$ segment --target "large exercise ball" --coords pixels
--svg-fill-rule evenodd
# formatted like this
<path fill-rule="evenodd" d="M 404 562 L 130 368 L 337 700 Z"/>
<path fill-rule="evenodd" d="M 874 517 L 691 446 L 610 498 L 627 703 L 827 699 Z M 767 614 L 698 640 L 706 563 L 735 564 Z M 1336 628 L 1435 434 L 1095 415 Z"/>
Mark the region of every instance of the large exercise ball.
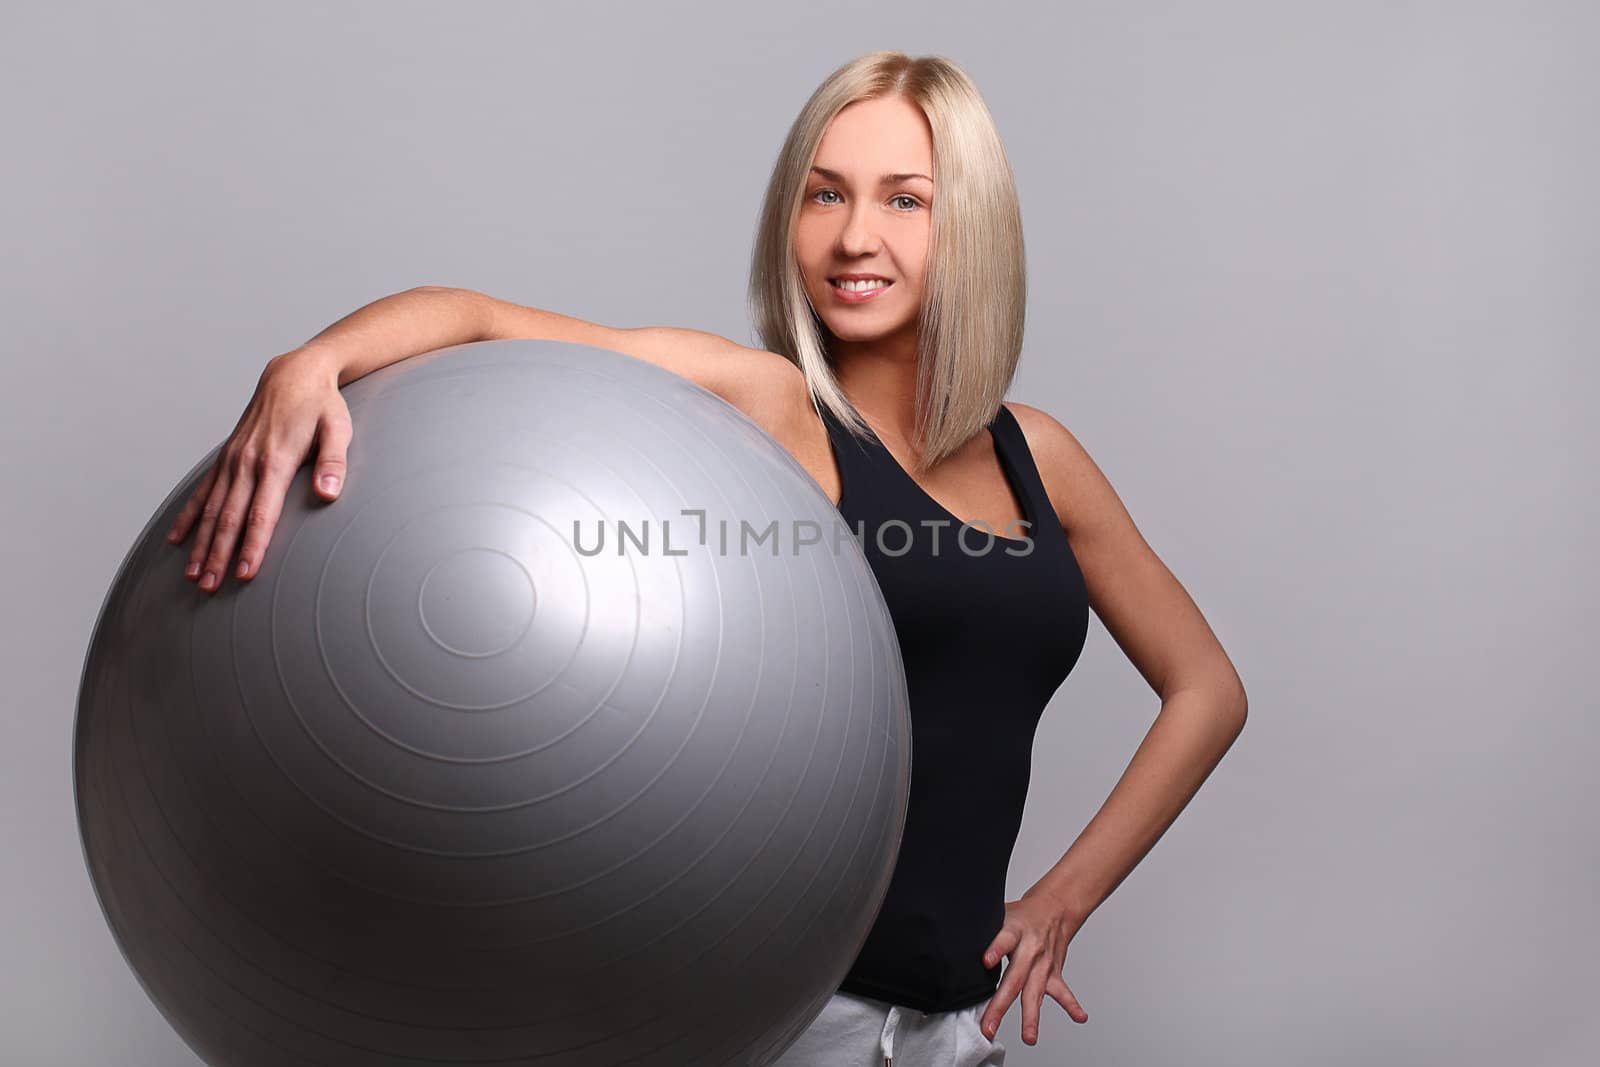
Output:
<path fill-rule="evenodd" d="M 215 453 L 178 484 L 139 535 L 106 596 L 83 667 L 74 743 L 77 814 L 88 868 L 115 940 L 152 1000 L 197 1053 L 214 1065 L 698 1065 L 770 1062 L 811 1022 L 854 962 L 888 887 L 903 827 L 911 754 L 905 683 L 892 621 L 850 528 L 796 461 L 735 408 L 684 378 L 618 353 L 558 342 L 506 341 L 455 346 L 394 364 L 344 387 L 355 429 L 344 496 L 319 503 L 300 469 L 258 578 L 206 597 L 181 575 L 187 552 L 162 538 Z"/>

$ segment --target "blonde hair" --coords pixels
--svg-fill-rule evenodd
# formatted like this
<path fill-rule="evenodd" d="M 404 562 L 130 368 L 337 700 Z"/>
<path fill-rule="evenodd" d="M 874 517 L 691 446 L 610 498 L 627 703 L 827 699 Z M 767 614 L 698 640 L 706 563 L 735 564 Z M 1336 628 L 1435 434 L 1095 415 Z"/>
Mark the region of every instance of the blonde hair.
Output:
<path fill-rule="evenodd" d="M 807 380 L 814 405 L 825 405 L 849 431 L 864 435 L 868 429 L 842 391 L 828 358 L 825 327 L 806 297 L 794 251 L 794 231 L 811 165 L 828 123 L 850 103 L 896 95 L 916 104 L 927 118 L 932 134 L 935 185 L 923 304 L 918 317 L 918 359 L 915 426 L 922 445 L 915 463 L 923 471 L 957 450 L 995 418 L 1020 358 L 1025 312 L 1025 263 L 1020 214 L 1013 176 L 995 124 L 974 83 L 958 65 L 944 58 L 879 50 L 840 66 L 816 89 L 789 130 L 768 183 L 754 244 L 749 290 L 750 311 L 760 345 L 797 363 Z"/>

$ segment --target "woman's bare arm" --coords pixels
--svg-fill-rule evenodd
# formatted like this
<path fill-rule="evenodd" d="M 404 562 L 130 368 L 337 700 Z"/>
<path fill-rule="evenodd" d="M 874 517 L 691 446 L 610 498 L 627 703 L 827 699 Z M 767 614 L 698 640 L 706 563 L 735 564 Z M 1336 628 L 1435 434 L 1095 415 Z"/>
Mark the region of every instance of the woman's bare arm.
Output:
<path fill-rule="evenodd" d="M 801 376 L 797 366 L 777 354 L 743 346 L 713 333 L 670 327 L 612 328 L 550 311 L 500 300 L 472 290 L 425 285 L 383 298 L 334 323 L 301 347 L 325 354 L 337 368 L 337 383 L 342 386 L 393 362 L 439 348 L 480 340 L 539 339 L 577 343 L 611 350 L 658 365 L 713 392 L 760 422 L 775 397 L 786 393 L 791 398 Z"/>
<path fill-rule="evenodd" d="M 800 369 L 782 356 L 742 346 L 712 333 L 664 327 L 619 329 L 499 300 L 471 290 L 423 286 L 382 298 L 342 318 L 299 347 L 269 361 L 251 401 L 212 466 L 178 514 L 167 540 L 177 546 L 195 531 L 185 574 L 205 592 L 216 592 L 239 543 L 238 579 L 255 578 L 295 472 L 314 455 L 313 488 L 325 500 L 337 499 L 343 488 L 352 425 L 339 388 L 380 368 L 418 354 L 473 341 L 503 339 L 549 339 L 608 349 L 653 363 L 721 396 L 782 442 L 792 442 L 810 398 Z"/>

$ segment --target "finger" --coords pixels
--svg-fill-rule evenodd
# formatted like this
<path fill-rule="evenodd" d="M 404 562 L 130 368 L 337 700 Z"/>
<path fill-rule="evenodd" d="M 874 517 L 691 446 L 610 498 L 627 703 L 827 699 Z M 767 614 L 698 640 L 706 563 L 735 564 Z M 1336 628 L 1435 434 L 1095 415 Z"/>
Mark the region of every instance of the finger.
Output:
<path fill-rule="evenodd" d="M 283 453 L 269 450 L 258 465 L 258 480 L 248 509 L 235 577 L 241 580 L 252 579 L 259 571 L 260 562 L 266 553 L 297 465 Z"/>
<path fill-rule="evenodd" d="M 1021 999 L 1023 1012 L 1021 1031 L 1023 1043 L 1031 1045 L 1036 1044 L 1038 1039 L 1041 1009 L 1048 977 L 1048 954 L 1041 954 L 1029 968 L 1025 978 L 1024 987 Z"/>
<path fill-rule="evenodd" d="M 1046 987 L 1046 992 L 1054 998 L 1076 1023 L 1084 1023 L 1088 1022 L 1088 1014 L 1067 985 L 1058 975 L 1054 975 Z"/>
<path fill-rule="evenodd" d="M 226 453 L 218 462 L 210 490 L 200 511 L 199 520 L 185 573 L 187 578 L 203 580 L 202 568 L 209 552 L 215 527 L 225 502 L 231 482 L 230 468 L 233 461 Z"/>
<path fill-rule="evenodd" d="M 169 542 L 175 545 L 181 543 L 188 533 L 192 523 L 200 513 L 201 509 L 215 479 L 219 463 L 213 463 L 181 509 L 167 535 Z"/>
<path fill-rule="evenodd" d="M 352 427 L 348 412 L 341 403 L 340 410 L 325 417 L 319 429 L 319 456 L 313 471 L 313 487 L 327 499 L 336 499 L 345 482 L 347 463 L 347 451 L 352 435 Z M 332 484 L 328 484 L 329 478 L 333 479 Z"/>
<path fill-rule="evenodd" d="M 1024 975 L 1033 953 L 1019 949 L 1012 957 L 1004 972 L 1000 983 L 981 1019 L 980 1024 L 986 1037 L 993 1041 L 998 1025 L 1021 990 Z"/>
<path fill-rule="evenodd" d="M 221 588 L 253 494 L 255 481 L 254 472 L 255 460 L 247 456 L 240 463 L 228 492 L 222 511 L 218 514 L 212 542 L 203 567 L 202 590 L 214 592 Z"/>
<path fill-rule="evenodd" d="M 990 969 L 997 965 L 1003 957 L 1011 953 L 1016 947 L 1020 939 L 1020 932 L 1010 927 L 1006 927 L 1001 930 L 984 954 L 982 963 L 986 969 Z"/>

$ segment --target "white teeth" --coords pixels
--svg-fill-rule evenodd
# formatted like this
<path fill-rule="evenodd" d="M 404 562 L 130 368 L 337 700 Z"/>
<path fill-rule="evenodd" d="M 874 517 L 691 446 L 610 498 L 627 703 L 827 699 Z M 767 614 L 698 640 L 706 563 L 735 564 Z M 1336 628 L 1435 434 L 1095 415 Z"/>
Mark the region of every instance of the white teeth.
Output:
<path fill-rule="evenodd" d="M 836 286 L 847 291 L 858 292 L 884 288 L 890 283 L 883 280 L 868 280 L 862 281 L 846 280 L 834 282 Z"/>

